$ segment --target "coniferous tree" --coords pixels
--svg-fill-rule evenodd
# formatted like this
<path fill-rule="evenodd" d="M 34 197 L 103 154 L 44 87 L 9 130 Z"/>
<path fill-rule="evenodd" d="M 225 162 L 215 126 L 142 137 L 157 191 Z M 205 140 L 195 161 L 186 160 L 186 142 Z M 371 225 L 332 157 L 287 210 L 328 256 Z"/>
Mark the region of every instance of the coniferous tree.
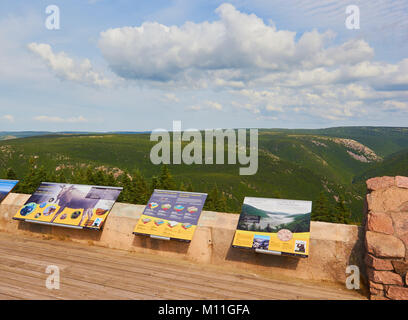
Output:
<path fill-rule="evenodd" d="M 204 206 L 205 210 L 216 211 L 217 209 L 217 205 L 219 201 L 219 193 L 217 185 L 215 184 L 213 188 L 208 194 L 207 199 Z"/>
<path fill-rule="evenodd" d="M 37 167 L 37 165 L 34 158 L 30 158 L 29 163 L 29 170 L 27 175 L 26 175 L 21 183 L 19 191 L 25 193 L 31 194 L 32 193 L 39 187 L 40 183 L 47 180 L 47 176 L 44 167 Z"/>
<path fill-rule="evenodd" d="M 337 203 L 335 207 L 335 210 L 336 218 L 334 222 L 339 223 L 346 224 L 350 223 L 351 216 L 351 212 L 349 208 L 347 207 L 345 199 L 343 195 L 340 195 Z"/>
<path fill-rule="evenodd" d="M 216 205 L 216 211 L 222 212 L 226 212 L 227 210 L 227 200 L 223 192 L 222 191 L 218 197 Z"/>
<path fill-rule="evenodd" d="M 13 169 L 14 168 L 8 168 L 8 169 L 6 173 L 6 179 L 13 180 L 18 180 L 17 175 Z"/>
<path fill-rule="evenodd" d="M 174 190 L 176 189 L 176 185 L 174 180 L 167 166 L 165 165 L 164 164 L 161 168 L 161 172 L 159 178 L 161 188 L 167 190 Z"/>
<path fill-rule="evenodd" d="M 155 189 L 160 189 L 162 188 L 161 185 L 159 177 L 155 176 L 153 176 L 151 180 L 151 190 L 150 195 L 154 190 Z"/>
<path fill-rule="evenodd" d="M 140 204 L 146 204 L 150 196 L 150 194 L 148 186 L 146 181 L 141 173 L 137 170 L 133 176 L 132 182 L 133 184 L 133 189 L 135 193 L 135 203 Z"/>
<path fill-rule="evenodd" d="M 134 203 L 135 191 L 134 193 L 132 182 L 127 171 L 125 171 L 121 176 L 121 185 L 123 189 L 117 201 L 129 203 Z"/>
<path fill-rule="evenodd" d="M 311 215 L 311 219 L 314 221 L 332 222 L 331 211 L 328 199 L 323 191 L 319 194 L 319 198 L 316 202 L 314 206 L 313 211 Z"/>
<path fill-rule="evenodd" d="M 56 176 L 56 181 L 54 182 L 61 183 L 67 183 L 67 180 L 65 175 L 63 171 L 64 170 L 60 170 Z"/>
<path fill-rule="evenodd" d="M 186 187 L 186 191 L 191 192 L 193 192 L 193 186 L 191 182 L 189 182 Z"/>

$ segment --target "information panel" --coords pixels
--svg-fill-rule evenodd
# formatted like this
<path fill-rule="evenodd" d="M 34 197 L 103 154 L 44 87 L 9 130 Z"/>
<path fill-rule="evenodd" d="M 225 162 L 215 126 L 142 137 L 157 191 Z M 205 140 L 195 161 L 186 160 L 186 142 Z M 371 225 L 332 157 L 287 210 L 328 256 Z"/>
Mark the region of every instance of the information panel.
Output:
<path fill-rule="evenodd" d="M 232 246 L 237 247 L 250 248 L 261 252 L 268 253 L 274 252 L 277 254 L 307 257 L 309 253 L 310 235 L 310 220 L 312 208 L 312 201 L 307 201 L 245 197 L 241 213 Z"/>
<path fill-rule="evenodd" d="M 0 179 L 0 202 L 9 194 L 18 183 L 20 181 L 16 180 L 8 180 Z"/>
<path fill-rule="evenodd" d="M 13 218 L 17 220 L 75 228 L 79 229 L 86 228 L 100 230 L 102 227 L 113 205 L 121 192 L 122 188 L 101 186 L 92 186 L 43 182 Z"/>
<path fill-rule="evenodd" d="M 191 241 L 207 196 L 205 193 L 199 193 L 164 190 L 159 190 L 155 189 L 138 222 L 134 230 L 133 234 L 140 234 L 156 236 L 187 241 Z"/>

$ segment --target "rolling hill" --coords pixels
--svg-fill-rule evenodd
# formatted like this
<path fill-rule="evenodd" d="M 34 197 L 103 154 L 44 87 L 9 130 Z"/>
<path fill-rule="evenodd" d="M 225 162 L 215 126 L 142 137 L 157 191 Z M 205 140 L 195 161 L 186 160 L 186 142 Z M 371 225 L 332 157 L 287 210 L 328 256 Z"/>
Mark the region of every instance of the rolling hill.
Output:
<path fill-rule="evenodd" d="M 356 222 L 360 221 L 365 190 L 364 179 L 372 175 L 399 174 L 408 175 L 407 165 L 408 147 L 408 128 L 359 127 L 346 127 L 310 130 L 259 129 L 259 163 L 258 172 L 251 176 L 239 176 L 240 164 L 232 165 L 169 165 L 169 169 L 177 181 L 192 182 L 195 191 L 207 192 L 215 184 L 226 194 L 229 211 L 239 213 L 244 196 L 265 197 L 277 197 L 304 200 L 316 200 L 322 190 L 328 194 L 331 202 L 335 203 L 340 193 L 344 194 L 347 202 L 352 210 L 352 219 Z M 88 165 L 113 172 L 131 171 L 138 169 L 147 178 L 158 175 L 160 168 L 150 162 L 150 150 L 155 143 L 149 140 L 150 135 L 145 133 L 119 133 L 59 134 L 41 133 L 37 136 L 31 132 L 30 135 L 18 137 L 15 133 L 16 139 L 0 141 L 0 175 L 4 176 L 7 168 L 13 168 L 18 176 L 22 176 L 28 171 L 27 164 L 29 159 L 33 158 L 50 172 L 60 171 L 69 172 Z"/>

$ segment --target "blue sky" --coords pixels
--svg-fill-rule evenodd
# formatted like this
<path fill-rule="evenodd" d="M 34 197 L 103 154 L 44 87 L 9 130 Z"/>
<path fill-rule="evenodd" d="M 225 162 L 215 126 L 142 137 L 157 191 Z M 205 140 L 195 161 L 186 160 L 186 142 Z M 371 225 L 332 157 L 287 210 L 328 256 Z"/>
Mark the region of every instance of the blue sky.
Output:
<path fill-rule="evenodd" d="M 310 0 L 194 1 L 151 1 L 103 0 L 75 1 L 5 1 L 0 2 L 0 131 L 16 130 L 83 131 L 139 131 L 160 128 L 171 129 L 173 120 L 182 120 L 183 129 L 255 127 L 262 128 L 315 128 L 350 125 L 406 126 L 408 118 L 408 3 L 404 1 L 334 1 Z M 60 30 L 49 30 L 45 27 L 46 7 L 53 4 L 60 8 Z M 360 10 L 360 30 L 350 30 L 345 27 L 347 5 L 357 5 Z"/>

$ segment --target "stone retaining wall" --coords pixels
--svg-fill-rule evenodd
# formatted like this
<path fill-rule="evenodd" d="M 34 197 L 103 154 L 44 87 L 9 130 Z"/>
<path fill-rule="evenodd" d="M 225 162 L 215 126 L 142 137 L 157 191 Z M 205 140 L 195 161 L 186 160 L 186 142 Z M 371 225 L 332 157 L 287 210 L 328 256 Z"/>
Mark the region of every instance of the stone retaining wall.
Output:
<path fill-rule="evenodd" d="M 346 269 L 348 265 L 360 265 L 360 270 L 364 270 L 364 229 L 357 226 L 318 222 L 311 222 L 311 233 L 310 254 L 308 258 L 302 258 L 268 255 L 256 253 L 251 250 L 232 248 L 231 246 L 239 215 L 226 213 L 203 211 L 191 243 L 159 240 L 131 234 L 145 206 L 120 203 L 116 203 L 109 215 L 102 231 L 80 230 L 22 222 L 11 219 L 29 197 L 29 195 L 11 194 L 0 204 L 0 231 L 18 234 L 27 234 L 52 241 L 56 239 L 86 243 L 86 244 L 126 250 L 130 252 L 138 252 L 172 257 L 176 259 L 183 259 L 202 264 L 212 264 L 227 268 L 242 269 L 257 274 L 279 278 L 299 279 L 334 282 L 344 285 L 347 276 Z"/>
<path fill-rule="evenodd" d="M 367 186 L 368 192 L 367 197 L 366 234 L 365 241 L 367 250 L 365 259 L 371 299 L 376 300 L 392 299 L 395 300 L 408 299 L 408 188 L 408 177 L 396 176 L 398 177 L 384 177 L 374 178 L 367 180 Z"/>

